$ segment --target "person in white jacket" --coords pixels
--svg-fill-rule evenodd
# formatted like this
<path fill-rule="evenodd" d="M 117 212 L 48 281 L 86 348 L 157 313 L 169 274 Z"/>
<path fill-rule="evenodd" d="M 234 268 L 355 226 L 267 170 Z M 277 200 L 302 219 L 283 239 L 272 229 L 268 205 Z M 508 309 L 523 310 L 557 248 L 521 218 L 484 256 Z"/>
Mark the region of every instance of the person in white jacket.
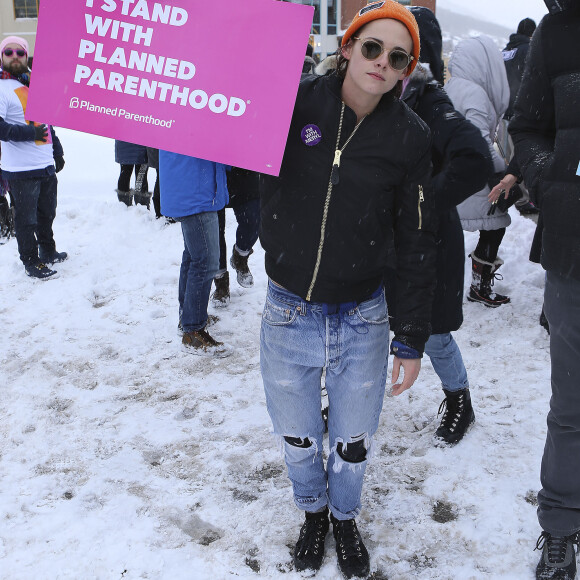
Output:
<path fill-rule="evenodd" d="M 489 196 L 491 189 L 506 172 L 506 163 L 493 146 L 498 125 L 509 105 L 510 91 L 502 54 L 491 37 L 482 35 L 460 41 L 451 56 L 448 67 L 451 77 L 445 88 L 456 109 L 479 129 L 489 146 L 495 173 L 489 177 L 490 184 L 464 201 L 457 207 L 464 231 L 480 231 L 479 243 L 470 255 L 472 262 L 472 281 L 467 300 L 479 302 L 491 307 L 497 307 L 510 301 L 509 297 L 492 291 L 496 271 L 504 263 L 498 256 L 499 247 L 511 220 L 508 213 L 492 206 Z"/>

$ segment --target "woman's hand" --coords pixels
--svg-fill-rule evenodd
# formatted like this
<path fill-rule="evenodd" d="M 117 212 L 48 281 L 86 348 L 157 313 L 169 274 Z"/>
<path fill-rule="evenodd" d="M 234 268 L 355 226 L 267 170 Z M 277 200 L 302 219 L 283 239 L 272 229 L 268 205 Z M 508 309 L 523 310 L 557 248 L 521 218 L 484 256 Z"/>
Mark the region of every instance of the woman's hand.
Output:
<path fill-rule="evenodd" d="M 421 358 L 409 359 L 402 359 L 395 356 L 393 361 L 392 378 L 392 393 L 396 396 L 408 389 L 413 385 L 418 376 L 421 366 Z M 401 367 L 403 367 L 404 373 L 404 377 L 402 383 L 397 384 Z"/>
<path fill-rule="evenodd" d="M 495 203 L 503 193 L 506 199 L 512 187 L 516 184 L 517 180 L 517 176 L 510 174 L 506 174 L 494 188 L 490 192 L 488 195 L 488 201 L 491 203 Z"/>

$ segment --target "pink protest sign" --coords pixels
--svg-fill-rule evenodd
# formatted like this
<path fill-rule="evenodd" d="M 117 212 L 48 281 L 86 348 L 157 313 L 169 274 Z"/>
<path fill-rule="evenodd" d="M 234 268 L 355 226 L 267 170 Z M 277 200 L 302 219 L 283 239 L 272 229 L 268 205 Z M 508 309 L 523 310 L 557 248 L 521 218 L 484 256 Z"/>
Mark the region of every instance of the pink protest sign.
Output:
<path fill-rule="evenodd" d="M 312 7 L 268 0 L 211 0 L 169 0 L 158 2 L 138 0 L 52 0 L 41 3 L 26 119 L 32 120 L 203 158 L 274 175 L 279 173 L 313 15 Z"/>

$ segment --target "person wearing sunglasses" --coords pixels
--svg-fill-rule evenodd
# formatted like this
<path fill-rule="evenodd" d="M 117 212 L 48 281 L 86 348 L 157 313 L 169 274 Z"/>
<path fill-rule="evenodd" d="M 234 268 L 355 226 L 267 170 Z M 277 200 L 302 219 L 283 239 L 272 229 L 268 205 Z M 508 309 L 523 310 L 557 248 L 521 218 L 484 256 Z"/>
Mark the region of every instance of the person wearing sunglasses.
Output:
<path fill-rule="evenodd" d="M 261 239 L 269 281 L 261 328 L 261 369 L 268 409 L 276 434 L 280 437 L 296 506 L 306 514 L 293 555 L 296 570 L 321 568 L 330 514 L 340 570 L 345 577 L 364 577 L 370 573 L 370 558 L 354 519 L 360 514 L 363 479 L 378 425 L 386 385 L 389 349 L 389 325 L 382 276 L 389 259 L 396 263 L 399 313 L 390 352 L 394 353 L 392 393 L 397 395 L 410 387 L 418 376 L 424 345 L 430 333 L 430 319 L 435 277 L 435 229 L 430 172 L 431 142 L 429 129 L 399 98 L 402 81 L 411 73 L 420 55 L 419 32 L 413 15 L 394 0 L 370 3 L 357 13 L 343 38 L 337 61 L 338 69 L 324 76 L 306 76 L 300 83 L 279 177 L 263 177 L 261 190 Z M 327 464 L 323 460 L 324 422 L 320 411 L 322 374 L 329 399 L 328 429 L 329 449 Z M 405 379 L 397 383 L 402 368 Z"/>
<path fill-rule="evenodd" d="M 52 226 L 56 215 L 57 199 L 57 179 L 55 174 L 64 167 L 63 149 L 53 129 L 44 124 L 27 122 L 25 117 L 30 78 L 27 60 L 29 51 L 27 41 L 21 37 L 9 36 L 0 43 L 0 50 L 2 69 L 0 76 L 0 137 L 2 153 L 0 164 L 3 177 L 8 183 L 13 204 L 15 233 L 19 254 L 27 275 L 37 279 L 55 278 L 57 272 L 46 265 L 64 261 L 68 254 L 56 250 Z"/>

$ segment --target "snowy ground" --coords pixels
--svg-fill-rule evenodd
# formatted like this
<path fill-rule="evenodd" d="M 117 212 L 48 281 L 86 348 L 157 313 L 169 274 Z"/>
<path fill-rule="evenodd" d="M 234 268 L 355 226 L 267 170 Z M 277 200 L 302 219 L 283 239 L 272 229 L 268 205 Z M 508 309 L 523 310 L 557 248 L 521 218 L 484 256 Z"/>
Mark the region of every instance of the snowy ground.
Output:
<path fill-rule="evenodd" d="M 26 277 L 13 240 L 0 248 L 0 574 L 2 580 L 71 579 L 298 579 L 289 555 L 303 518 L 292 504 L 290 487 L 265 407 L 259 369 L 259 325 L 266 283 L 260 247 L 249 261 L 257 283 L 249 291 L 232 284 L 232 303 L 211 332 L 236 347 L 234 356 L 216 362 L 182 353 L 177 332 L 177 285 L 182 243 L 179 225 L 165 226 L 143 207 L 128 208 L 117 202 L 114 190 L 118 173 L 111 140 L 60 130 L 68 164 L 60 175 L 59 207 L 54 229 L 59 250 L 69 252 L 70 260 L 58 266 L 60 279 L 37 283 Z M 534 508 L 550 390 L 548 335 L 537 323 L 542 301 L 543 270 L 526 259 L 535 225 L 512 210 L 513 222 L 502 245 L 504 281 L 496 287 L 512 295 L 512 303 L 495 310 L 466 302 L 464 327 L 456 333 L 469 373 L 477 421 L 462 443 L 453 448 L 436 447 L 433 439 L 442 392 L 427 358 L 416 386 L 398 398 L 386 398 L 376 442 L 377 454 L 367 472 L 360 526 L 370 552 L 374 579 L 530 579 L 539 554 L 532 551 L 539 531 Z M 325 580 L 339 578 L 332 536 L 328 536 L 325 563 L 316 577 Z M 228 246 L 233 244 L 234 218 L 228 213 Z M 466 251 L 474 249 L 475 235 L 466 233 Z"/>

